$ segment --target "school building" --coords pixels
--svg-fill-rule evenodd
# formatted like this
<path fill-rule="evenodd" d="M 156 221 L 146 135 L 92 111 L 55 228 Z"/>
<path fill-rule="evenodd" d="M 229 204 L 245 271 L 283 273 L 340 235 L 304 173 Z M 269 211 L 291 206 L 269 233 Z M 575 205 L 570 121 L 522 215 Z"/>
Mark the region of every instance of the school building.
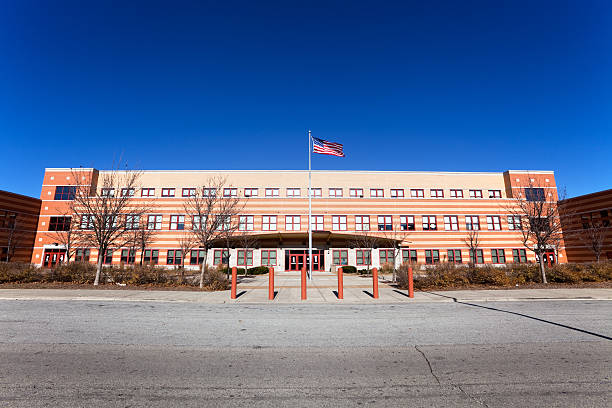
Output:
<path fill-rule="evenodd" d="M 29 262 L 32 258 L 32 251 L 37 233 L 38 220 L 41 204 L 41 200 L 35 198 L 0 190 L 0 262 Z"/>

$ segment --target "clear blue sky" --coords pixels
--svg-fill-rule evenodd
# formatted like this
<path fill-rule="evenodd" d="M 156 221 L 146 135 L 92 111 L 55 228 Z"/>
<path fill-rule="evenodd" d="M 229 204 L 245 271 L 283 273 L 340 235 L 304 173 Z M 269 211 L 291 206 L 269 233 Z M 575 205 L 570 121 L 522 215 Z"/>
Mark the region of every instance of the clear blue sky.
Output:
<path fill-rule="evenodd" d="M 319 169 L 423 170 L 442 171 L 501 171 L 509 169 L 554 169 L 559 185 L 566 186 L 569 197 L 612 187 L 612 3 L 608 1 L 522 1 L 314 2 L 215 1 L 121 2 L 46 1 L 4 0 L 0 17 L 0 189 L 39 197 L 44 167 L 109 167 L 120 155 L 133 166 L 145 169 L 306 169 L 308 127 L 318 137 L 344 143 L 347 158 L 316 156 L 312 167 Z"/>

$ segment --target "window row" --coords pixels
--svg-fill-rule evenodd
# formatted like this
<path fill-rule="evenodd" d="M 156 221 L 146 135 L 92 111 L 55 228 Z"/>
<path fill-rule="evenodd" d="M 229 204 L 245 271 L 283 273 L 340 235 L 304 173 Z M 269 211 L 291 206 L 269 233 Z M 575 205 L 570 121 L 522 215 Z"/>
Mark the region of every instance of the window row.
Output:
<path fill-rule="evenodd" d="M 401 259 L 402 263 L 416 263 L 423 262 L 427 264 L 432 264 L 439 263 L 442 255 L 442 260 L 451 263 L 461 264 L 464 263 L 461 249 L 448 249 L 445 254 L 443 250 L 435 249 L 427 249 L 423 251 L 424 255 L 424 259 L 419 260 L 417 250 L 413 249 L 401 249 Z M 356 249 L 356 266 L 368 266 L 372 265 L 371 249 Z M 348 265 L 348 250 L 344 249 L 332 250 L 332 263 L 337 266 Z M 395 255 L 399 256 L 395 249 L 379 249 L 380 266 L 388 263 L 393 264 Z M 506 254 L 506 249 L 491 249 L 491 263 L 496 264 L 502 264 L 507 263 Z M 484 254 L 482 249 L 476 249 L 476 251 L 469 250 L 469 263 L 476 264 L 484 264 Z M 513 263 L 527 263 L 527 255 L 525 249 L 511 249 Z"/>

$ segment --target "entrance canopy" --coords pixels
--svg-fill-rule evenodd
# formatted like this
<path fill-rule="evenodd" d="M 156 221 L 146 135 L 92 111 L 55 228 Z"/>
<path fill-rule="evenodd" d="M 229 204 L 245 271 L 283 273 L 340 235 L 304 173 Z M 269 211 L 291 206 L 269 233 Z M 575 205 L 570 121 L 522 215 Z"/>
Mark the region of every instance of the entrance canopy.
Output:
<path fill-rule="evenodd" d="M 377 231 L 372 231 L 367 234 L 354 234 L 340 233 L 328 231 L 315 231 L 312 233 L 313 243 L 313 248 L 364 248 L 368 247 L 377 248 L 391 248 L 401 244 L 401 239 L 395 239 L 379 235 Z M 249 234 L 249 239 L 256 242 L 249 245 L 251 247 L 277 248 L 286 247 L 297 248 L 304 247 L 308 247 L 308 232 L 272 232 L 261 234 Z M 230 238 L 230 247 L 241 248 L 241 232 Z M 223 240 L 219 240 L 215 244 L 220 247 L 225 246 L 226 242 Z"/>

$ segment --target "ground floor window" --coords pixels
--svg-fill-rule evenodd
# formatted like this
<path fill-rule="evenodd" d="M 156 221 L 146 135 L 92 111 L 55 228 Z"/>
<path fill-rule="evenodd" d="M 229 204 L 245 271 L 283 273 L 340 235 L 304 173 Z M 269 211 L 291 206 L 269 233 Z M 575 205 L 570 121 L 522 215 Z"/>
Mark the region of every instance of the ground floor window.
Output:
<path fill-rule="evenodd" d="M 474 250 L 470 249 L 470 262 L 474 264 L 482 264 L 484 263 L 483 250 L 481 249 L 477 249 L 475 254 L 474 255 Z"/>
<path fill-rule="evenodd" d="M 456 250 L 450 249 L 447 251 L 448 261 L 450 263 L 458 263 L 458 264 L 462 263 L 462 261 L 461 250 L 455 249 Z"/>
<path fill-rule="evenodd" d="M 89 262 L 90 254 L 90 249 L 77 249 L 75 253 L 75 262 Z"/>
<path fill-rule="evenodd" d="M 182 251 L 180 250 L 168 250 L 167 255 L 167 265 L 181 265 L 182 261 Z"/>
<path fill-rule="evenodd" d="M 201 249 L 196 249 L 198 250 L 192 250 L 190 256 L 190 264 L 193 265 L 200 265 L 204 262 L 205 254 L 205 250 Z"/>
<path fill-rule="evenodd" d="M 513 254 L 513 262 L 518 263 L 526 263 L 527 261 L 526 250 L 524 249 L 514 249 L 512 250 Z"/>
<path fill-rule="evenodd" d="M 418 261 L 417 251 L 415 250 L 411 250 L 405 249 L 403 250 L 402 251 L 402 262 L 405 263 L 417 263 Z"/>
<path fill-rule="evenodd" d="M 122 249 L 121 254 L 121 263 L 128 264 L 134 264 L 135 262 L 135 250 L 131 249 Z"/>
<path fill-rule="evenodd" d="M 379 252 L 381 266 L 384 264 L 394 264 L 394 250 L 392 249 L 381 249 Z"/>
<path fill-rule="evenodd" d="M 356 250 L 356 261 L 357 265 L 362 266 L 366 265 L 367 266 L 371 265 L 371 251 L 369 250 Z"/>
<path fill-rule="evenodd" d="M 506 263 L 505 250 L 503 249 L 492 249 L 491 252 L 492 259 L 492 263 L 497 264 L 501 264 Z"/>
<path fill-rule="evenodd" d="M 103 256 L 103 264 L 105 264 L 109 265 L 112 263 L 113 251 L 112 249 L 107 249 L 105 254 Z"/>
<path fill-rule="evenodd" d="M 425 250 L 425 254 L 426 264 L 430 264 L 439 263 L 439 250 Z"/>
<path fill-rule="evenodd" d="M 214 251 L 213 265 L 218 265 L 223 264 L 228 265 L 229 263 L 229 251 L 226 249 L 222 250 L 218 249 Z"/>
<path fill-rule="evenodd" d="M 277 256 L 277 251 L 275 250 L 262 250 L 261 253 L 261 264 L 264 266 L 276 266 Z"/>
<path fill-rule="evenodd" d="M 144 251 L 144 262 L 147 264 L 158 264 L 159 256 L 159 250 L 153 250 L 149 249 Z"/>
<path fill-rule="evenodd" d="M 348 265 L 348 250 L 333 250 L 332 255 L 333 253 L 333 264 L 336 265 Z"/>
<path fill-rule="evenodd" d="M 237 265 L 240 266 L 252 266 L 253 264 L 253 251 L 251 250 L 238 250 L 237 253 Z"/>

